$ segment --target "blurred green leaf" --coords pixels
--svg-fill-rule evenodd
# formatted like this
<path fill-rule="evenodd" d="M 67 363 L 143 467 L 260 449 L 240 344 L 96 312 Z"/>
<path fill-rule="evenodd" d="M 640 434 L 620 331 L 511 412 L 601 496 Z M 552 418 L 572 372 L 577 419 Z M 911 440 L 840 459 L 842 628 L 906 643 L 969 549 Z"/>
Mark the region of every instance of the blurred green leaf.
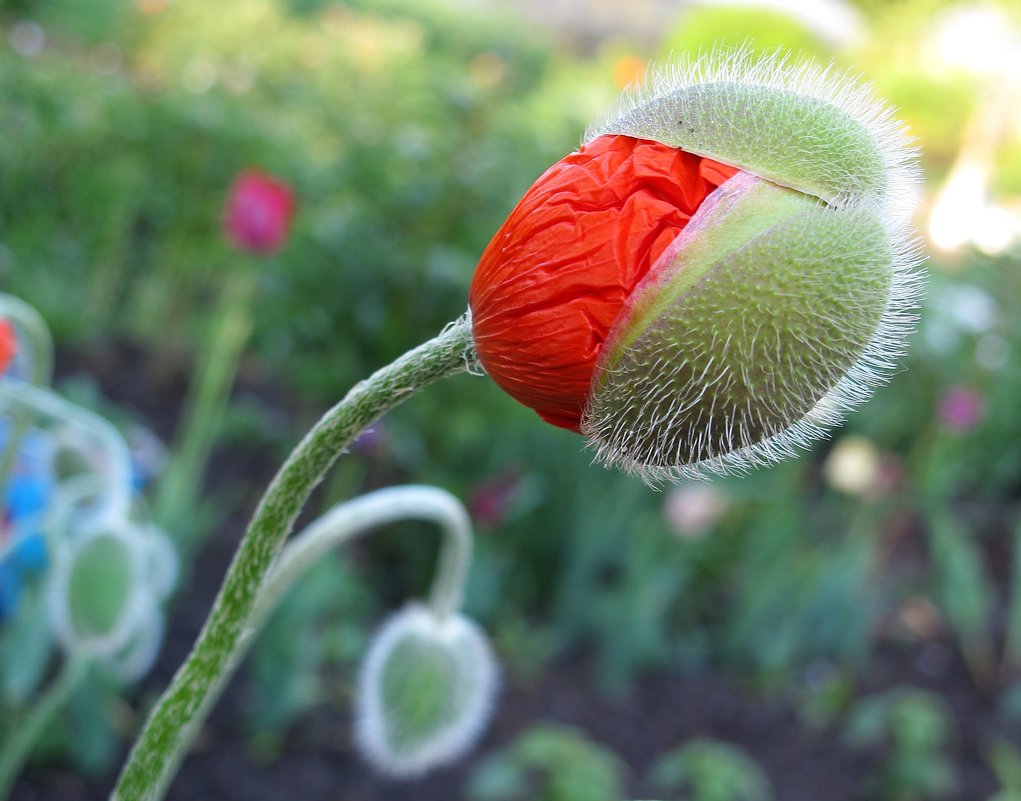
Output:
<path fill-rule="evenodd" d="M 546 724 L 532 727 L 506 748 L 486 758 L 474 771 L 467 787 L 467 796 L 473 801 L 618 801 L 622 794 L 622 783 L 625 767 L 618 756 L 590 741 L 582 732 L 566 727 Z"/>
<path fill-rule="evenodd" d="M 694 740 L 659 758 L 650 770 L 650 785 L 664 791 L 677 792 L 686 791 L 682 797 L 687 801 L 770 801 L 772 794 L 769 779 L 761 767 L 743 751 L 733 746 L 710 740 Z"/>

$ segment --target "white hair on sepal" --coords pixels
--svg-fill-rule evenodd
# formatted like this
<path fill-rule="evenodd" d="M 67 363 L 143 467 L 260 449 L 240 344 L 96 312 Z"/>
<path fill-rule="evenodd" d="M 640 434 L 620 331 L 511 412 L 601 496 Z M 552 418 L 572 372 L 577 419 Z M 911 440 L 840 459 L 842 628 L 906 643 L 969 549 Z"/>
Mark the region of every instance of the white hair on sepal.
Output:
<path fill-rule="evenodd" d="M 598 462 L 638 476 L 653 487 L 667 482 L 743 472 L 788 458 L 820 439 L 896 371 L 917 318 L 922 276 L 916 269 L 922 258 L 919 244 L 903 235 L 894 238 L 869 207 L 835 209 L 821 205 L 752 240 L 691 290 L 704 300 L 677 301 L 623 351 L 626 355 L 594 382 L 582 427 Z M 881 311 L 875 324 L 862 332 L 852 360 L 845 361 L 850 345 L 835 346 L 817 334 L 831 324 L 834 302 L 852 321 L 874 303 Z M 774 297 L 789 299 L 801 325 L 784 328 L 754 309 L 764 287 Z M 787 360 L 794 359 L 798 369 L 768 368 L 756 384 L 747 373 L 783 348 L 779 338 L 784 338 Z M 827 261 L 836 272 L 832 287 L 844 293 L 838 301 L 825 299 Z M 769 253 L 788 255 L 795 267 L 769 271 Z M 882 296 L 876 294 L 876 270 L 888 270 L 889 282 Z M 807 411 L 792 419 L 787 412 L 813 396 L 819 398 Z M 732 289 L 761 278 L 766 281 L 750 293 Z M 839 373 L 825 362 L 836 356 L 848 367 Z M 847 289 L 862 269 L 862 291 Z M 870 230 L 877 244 L 885 237 L 886 247 L 864 245 Z M 745 328 L 757 325 L 755 334 L 742 340 Z M 804 375 L 809 385 L 783 378 Z M 760 268 L 761 277 L 749 270 L 751 261 Z M 807 257 L 816 241 L 820 255 Z M 711 289 L 714 280 L 723 291 Z M 745 398 L 735 406 L 732 397 Z"/>
<path fill-rule="evenodd" d="M 879 324 L 869 342 L 857 360 L 830 391 L 825 394 L 808 413 L 787 428 L 754 444 L 686 464 L 652 465 L 628 456 L 625 451 L 610 441 L 590 437 L 588 446 L 594 450 L 594 461 L 637 477 L 653 488 L 685 480 L 706 480 L 712 477 L 747 473 L 754 469 L 773 465 L 811 447 L 813 443 L 826 438 L 830 429 L 842 423 L 849 412 L 869 399 L 877 387 L 885 383 L 899 367 L 899 360 L 905 355 L 907 339 L 917 324 L 917 311 L 922 293 L 922 274 L 916 270 L 924 257 L 917 242 L 909 242 L 895 254 L 889 299 Z M 618 431 L 623 421 L 616 421 Z"/>
<path fill-rule="evenodd" d="M 736 49 L 716 49 L 693 60 L 682 60 L 663 65 L 651 65 L 645 85 L 627 89 L 616 104 L 585 131 L 584 143 L 604 134 L 621 134 L 656 140 L 736 167 L 819 197 L 836 205 L 863 199 L 855 179 L 875 168 L 881 175 L 881 188 L 866 176 L 863 186 L 868 187 L 884 210 L 883 219 L 895 235 L 906 230 L 917 201 L 920 178 L 917 148 L 889 104 L 877 98 L 869 85 L 849 72 L 795 58 L 781 49 L 768 56 L 755 56 L 746 45 Z M 812 101 L 820 101 L 839 111 L 863 129 L 875 153 L 864 153 L 851 128 L 842 129 L 842 119 L 834 118 L 832 129 L 800 132 L 783 124 L 797 122 L 800 113 L 811 112 Z M 799 133 L 817 137 L 798 142 Z"/>

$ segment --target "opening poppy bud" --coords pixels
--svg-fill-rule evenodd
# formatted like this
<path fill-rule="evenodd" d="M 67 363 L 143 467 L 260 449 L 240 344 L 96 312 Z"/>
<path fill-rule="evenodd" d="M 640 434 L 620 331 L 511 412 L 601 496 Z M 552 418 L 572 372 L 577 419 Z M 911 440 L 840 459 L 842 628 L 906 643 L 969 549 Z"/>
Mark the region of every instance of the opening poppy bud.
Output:
<path fill-rule="evenodd" d="M 423 605 L 410 605 L 390 619 L 375 635 L 360 676 L 357 699 L 356 738 L 363 755 L 379 769 L 394 776 L 411 777 L 459 758 L 471 747 L 489 720 L 497 682 L 497 669 L 484 633 L 460 614 L 441 619 Z"/>
<path fill-rule="evenodd" d="M 911 325 L 917 282 L 911 271 L 917 257 L 905 224 L 917 175 L 914 152 L 887 108 L 868 99 L 867 90 L 806 66 L 790 67 L 779 57 L 755 64 L 744 53 L 655 78 L 650 89 L 625 98 L 616 113 L 592 129 L 583 147 L 540 176 L 484 252 L 470 290 L 474 338 L 481 363 L 498 384 L 550 422 L 585 433 L 600 460 L 655 481 L 775 461 L 814 438 L 867 395 L 899 355 Z"/>

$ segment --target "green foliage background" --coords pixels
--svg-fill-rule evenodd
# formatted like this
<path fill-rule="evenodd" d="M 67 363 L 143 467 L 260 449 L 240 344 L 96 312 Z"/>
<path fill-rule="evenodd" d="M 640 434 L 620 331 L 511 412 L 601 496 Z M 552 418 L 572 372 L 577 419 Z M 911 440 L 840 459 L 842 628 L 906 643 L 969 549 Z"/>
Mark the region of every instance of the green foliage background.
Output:
<path fill-rule="evenodd" d="M 222 433 L 223 451 L 256 434 L 282 451 L 311 419 L 363 375 L 432 335 L 463 310 L 475 261 L 518 197 L 546 167 L 575 147 L 587 122 L 615 95 L 614 68 L 622 57 L 694 53 L 724 38 L 770 51 L 779 43 L 866 74 L 897 105 L 918 138 L 931 189 L 948 171 L 981 93 L 974 75 L 932 66 L 923 33 L 944 2 L 862 3 L 871 34 L 857 50 L 841 52 L 786 17 L 707 10 L 683 19 L 658 42 L 613 41 L 577 46 L 541 31 L 508 7 L 481 10 L 433 0 L 253 0 L 128 3 L 117 0 L 8 0 L 0 5 L 5 44 L 0 47 L 0 286 L 40 308 L 66 352 L 124 342 L 144 349 L 147 369 L 124 380 L 150 382 L 187 369 L 202 348 L 219 289 L 233 270 L 253 270 L 260 281 L 244 374 L 277 388 L 297 414 L 283 419 L 257 398 L 239 397 Z M 644 670 L 727 671 L 761 690 L 792 695 L 806 716 L 828 726 L 844 712 L 877 647 L 925 638 L 897 617 L 906 604 L 926 601 L 938 621 L 935 635 L 962 649 L 978 682 L 1018 667 L 1021 601 L 992 554 L 1013 565 L 1021 471 L 1021 370 L 1014 355 L 1021 344 L 1021 280 L 1015 253 L 934 258 L 923 323 L 903 372 L 838 433 L 865 436 L 894 468 L 892 489 L 861 498 L 827 484 L 823 469 L 831 444 L 773 470 L 717 482 L 728 508 L 705 536 L 686 537 L 671 529 L 662 494 L 591 465 L 576 436 L 545 426 L 483 379 L 463 377 L 434 388 L 384 421 L 381 449 L 349 456 L 322 503 L 384 482 L 425 481 L 498 504 L 500 514 L 482 529 L 467 605 L 493 633 L 512 680 L 526 683 L 554 659 L 583 649 L 594 656 L 599 685 L 609 692 L 625 691 Z M 348 676 L 373 616 L 426 586 L 434 551 L 431 538 L 406 536 L 407 527 L 363 549 L 356 569 L 338 559 L 324 565 L 283 611 L 253 656 L 252 740 L 271 753 L 290 722 L 329 694 L 319 676 Z M 292 183 L 301 204 L 290 243 L 278 257 L 255 262 L 230 250 L 219 229 L 224 195 L 234 174 L 254 164 Z M 939 425 L 938 398 L 960 384 L 982 397 L 983 420 L 965 435 Z M 995 192 L 1021 194 L 1021 137 L 1012 136 L 996 154 Z M 27 20 L 45 31 L 45 47 L 28 56 L 11 45 Z M 960 316 L 963 299 L 979 297 L 989 311 L 978 325 Z M 804 680 L 806 667 L 823 663 L 834 679 L 823 687 Z M 998 362 L 976 356 L 994 346 L 1008 355 Z M 257 491 L 240 476 L 234 498 Z"/>

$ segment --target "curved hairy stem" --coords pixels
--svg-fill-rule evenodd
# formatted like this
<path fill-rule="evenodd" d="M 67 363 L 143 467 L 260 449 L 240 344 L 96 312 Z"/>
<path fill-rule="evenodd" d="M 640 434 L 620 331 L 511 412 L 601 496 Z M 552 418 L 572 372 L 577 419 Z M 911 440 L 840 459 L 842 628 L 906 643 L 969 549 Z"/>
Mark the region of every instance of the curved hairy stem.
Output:
<path fill-rule="evenodd" d="M 188 747 L 252 631 L 251 617 L 274 561 L 308 497 L 343 450 L 361 430 L 416 391 L 441 378 L 464 371 L 475 362 L 468 316 L 450 325 L 442 334 L 404 355 L 355 386 L 342 401 L 326 413 L 298 445 L 272 481 L 254 515 L 196 645 L 151 714 L 126 763 L 111 797 L 117 801 L 155 801 L 162 797 Z"/>
<path fill-rule="evenodd" d="M 292 588 L 330 551 L 381 526 L 401 520 L 416 519 L 431 521 L 442 527 L 443 540 L 437 570 L 432 586 L 430 606 L 437 618 L 457 613 L 462 600 L 473 546 L 470 519 L 462 504 L 446 491 L 430 486 L 407 485 L 379 490 L 335 506 L 296 535 L 283 549 L 267 576 L 249 620 L 249 633 L 239 645 L 226 671 L 221 677 L 209 703 L 210 708 L 243 660 L 264 625 Z"/>
<path fill-rule="evenodd" d="M 434 522 L 442 527 L 443 543 L 430 597 L 430 606 L 436 617 L 445 617 L 458 611 L 462 600 L 472 549 L 472 534 L 469 516 L 461 503 L 446 491 L 430 486 L 407 485 L 379 490 L 338 505 L 316 520 L 287 544 L 267 578 L 251 619 L 251 628 L 258 630 L 288 592 L 307 571 L 332 549 L 379 526 L 405 519 L 420 519 Z"/>

